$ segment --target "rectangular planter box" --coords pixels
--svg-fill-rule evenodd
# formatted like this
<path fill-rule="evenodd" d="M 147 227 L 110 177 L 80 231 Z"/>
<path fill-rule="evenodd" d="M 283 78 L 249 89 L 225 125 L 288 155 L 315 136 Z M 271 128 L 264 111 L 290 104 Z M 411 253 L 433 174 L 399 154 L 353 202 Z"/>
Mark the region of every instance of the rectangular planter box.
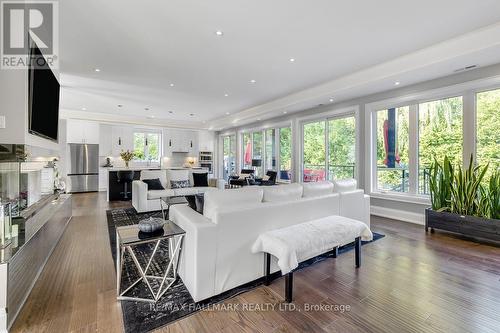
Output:
<path fill-rule="evenodd" d="M 464 216 L 457 214 L 446 212 L 437 212 L 428 207 L 425 212 L 425 225 L 426 231 L 430 228 L 444 230 L 460 234 L 465 236 L 492 241 L 496 242 L 500 242 L 500 220 L 483 218 L 472 216 Z"/>

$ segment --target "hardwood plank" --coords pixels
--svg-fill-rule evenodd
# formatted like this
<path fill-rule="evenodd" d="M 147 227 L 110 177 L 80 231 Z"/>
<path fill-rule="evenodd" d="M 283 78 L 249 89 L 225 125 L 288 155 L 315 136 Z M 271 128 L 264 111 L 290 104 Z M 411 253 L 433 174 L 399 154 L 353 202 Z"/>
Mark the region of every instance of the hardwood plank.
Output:
<path fill-rule="evenodd" d="M 225 301 L 224 304 L 271 304 L 276 308 L 254 310 L 239 308 L 235 311 L 202 311 L 158 329 L 156 332 L 306 332 L 500 332 L 500 248 L 476 243 L 443 232 L 425 233 L 422 226 L 372 216 L 372 230 L 385 234 L 385 238 L 363 247 L 363 265 L 358 269 L 354 268 L 354 251 L 348 252 L 309 267 L 295 274 L 294 303 L 300 310 L 279 308 L 283 303 L 284 278 L 277 279 L 268 287 L 263 286 Z M 106 202 L 105 193 L 74 194 L 73 207 L 74 216 L 12 328 L 12 332 L 123 332 L 123 325 L 120 304 L 116 301 L 115 272 L 110 252 L 105 209 L 131 206 L 129 202 Z M 341 312 L 313 310 L 304 312 L 305 304 L 350 305 L 350 311 Z"/>

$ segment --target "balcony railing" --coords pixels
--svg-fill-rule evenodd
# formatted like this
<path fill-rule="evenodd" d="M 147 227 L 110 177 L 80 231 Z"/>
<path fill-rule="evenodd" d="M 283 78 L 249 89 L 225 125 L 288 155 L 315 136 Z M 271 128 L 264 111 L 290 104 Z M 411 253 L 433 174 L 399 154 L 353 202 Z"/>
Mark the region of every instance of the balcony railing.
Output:
<path fill-rule="evenodd" d="M 303 182 L 314 182 L 326 180 L 326 174 L 325 165 L 304 164 Z M 356 165 L 330 165 L 328 174 L 329 180 L 337 179 L 354 178 Z"/>
<path fill-rule="evenodd" d="M 408 168 L 388 168 L 385 166 L 377 166 L 377 180 L 379 188 L 380 189 L 397 192 L 407 192 L 409 188 L 409 172 Z M 303 182 L 313 182 L 326 180 L 326 172 L 325 165 L 304 164 Z M 329 165 L 328 180 L 350 178 L 355 178 L 356 169 L 356 165 Z M 419 194 L 430 194 L 429 185 L 430 169 L 427 167 L 419 170 Z"/>

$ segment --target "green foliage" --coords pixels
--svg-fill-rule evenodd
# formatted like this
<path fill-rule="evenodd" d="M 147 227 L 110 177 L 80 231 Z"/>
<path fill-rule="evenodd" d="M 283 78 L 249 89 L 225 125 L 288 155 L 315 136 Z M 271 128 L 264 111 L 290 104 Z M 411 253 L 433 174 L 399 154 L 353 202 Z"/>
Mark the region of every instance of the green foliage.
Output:
<path fill-rule="evenodd" d="M 462 169 L 461 165 L 454 167 L 449 158 L 446 155 L 442 164 L 436 159 L 431 166 L 429 183 L 430 187 L 432 209 L 438 211 L 447 211 L 462 215 L 476 216 L 499 219 L 500 215 L 500 169 L 495 170 L 485 186 L 482 182 L 488 170 L 489 165 L 480 165 L 474 166 L 472 154 L 467 169 Z"/>
<path fill-rule="evenodd" d="M 291 127 L 287 127 L 279 129 L 280 151 L 280 156 L 281 170 L 290 170 L 292 162 L 291 161 L 292 136 L 291 135 Z"/>
<path fill-rule="evenodd" d="M 480 186 L 481 188 L 481 182 L 488 168 L 488 165 L 484 166 L 478 166 L 474 167 L 472 155 L 471 157 L 468 168 L 463 171 L 461 166 L 459 164 L 457 171 L 454 175 L 451 190 L 450 210 L 451 212 L 463 215 L 478 215 L 478 211 L 484 211 L 479 206 L 481 203 L 480 197 L 481 193 Z"/>
<path fill-rule="evenodd" d="M 488 179 L 489 174 L 493 173 L 500 168 L 500 89 L 478 93 L 476 98 L 477 108 L 477 125 L 476 129 L 477 137 L 477 146 L 476 144 L 478 163 L 490 163 L 490 169 L 485 178 Z"/>
<path fill-rule="evenodd" d="M 430 185 L 431 199 L 432 209 L 438 211 L 443 211 L 449 209 L 448 205 L 451 200 L 451 189 L 453 177 L 453 167 L 449 160 L 446 155 L 442 165 L 435 159 L 433 164 L 431 165 L 430 170 L 429 187 Z"/>

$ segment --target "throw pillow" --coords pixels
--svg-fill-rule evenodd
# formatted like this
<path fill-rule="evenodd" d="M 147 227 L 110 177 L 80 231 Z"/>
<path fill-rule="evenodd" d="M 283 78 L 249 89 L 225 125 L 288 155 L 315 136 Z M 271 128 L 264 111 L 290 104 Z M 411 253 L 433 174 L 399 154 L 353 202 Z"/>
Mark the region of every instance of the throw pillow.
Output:
<path fill-rule="evenodd" d="M 208 173 L 192 173 L 194 185 L 194 187 L 208 187 Z"/>
<path fill-rule="evenodd" d="M 264 181 L 269 181 L 270 180 L 270 176 L 266 175 L 264 175 L 262 179 Z"/>
<path fill-rule="evenodd" d="M 248 174 L 244 173 L 240 175 L 239 178 L 240 180 L 244 180 L 248 178 L 248 176 L 249 178 L 251 174 Z"/>
<path fill-rule="evenodd" d="M 170 182 L 171 184 L 171 188 L 173 189 L 182 188 L 186 188 L 191 187 L 189 180 L 183 180 L 175 181 L 171 180 Z"/>
<path fill-rule="evenodd" d="M 148 188 L 148 192 L 150 190 L 164 190 L 164 188 L 161 183 L 159 179 L 159 178 L 155 179 L 144 179 L 143 182 L 147 184 Z"/>

